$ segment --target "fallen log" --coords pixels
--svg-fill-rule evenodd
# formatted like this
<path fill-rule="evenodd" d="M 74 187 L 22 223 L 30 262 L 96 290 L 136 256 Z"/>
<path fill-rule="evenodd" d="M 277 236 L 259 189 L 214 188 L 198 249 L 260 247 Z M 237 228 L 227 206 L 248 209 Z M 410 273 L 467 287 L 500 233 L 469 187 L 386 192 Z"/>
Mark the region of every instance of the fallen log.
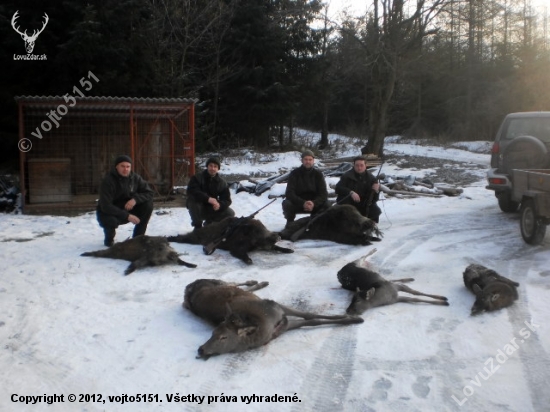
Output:
<path fill-rule="evenodd" d="M 441 197 L 444 195 L 440 194 L 436 194 L 419 192 L 415 191 L 397 190 L 390 189 L 390 188 L 382 184 L 380 184 L 380 189 L 382 192 L 391 196 L 399 195 L 403 195 L 411 197 L 421 196 L 428 197 Z"/>

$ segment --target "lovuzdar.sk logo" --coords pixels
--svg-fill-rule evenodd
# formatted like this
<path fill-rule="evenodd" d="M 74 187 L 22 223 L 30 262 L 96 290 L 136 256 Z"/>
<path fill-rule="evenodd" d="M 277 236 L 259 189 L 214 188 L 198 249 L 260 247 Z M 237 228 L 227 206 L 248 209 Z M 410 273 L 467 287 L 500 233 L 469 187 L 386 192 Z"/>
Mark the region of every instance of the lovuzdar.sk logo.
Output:
<path fill-rule="evenodd" d="M 11 24 L 14 30 L 21 36 L 25 43 L 25 47 L 27 55 L 14 55 L 14 60 L 46 60 L 46 55 L 36 55 L 32 54 L 36 41 L 38 37 L 42 32 L 45 28 L 49 20 L 48 16 L 45 12 L 43 17 L 44 19 L 41 29 L 37 30 L 38 29 L 33 30 L 32 35 L 28 35 L 26 29 L 22 32 L 16 22 L 19 16 L 17 10 L 12 17 Z"/>

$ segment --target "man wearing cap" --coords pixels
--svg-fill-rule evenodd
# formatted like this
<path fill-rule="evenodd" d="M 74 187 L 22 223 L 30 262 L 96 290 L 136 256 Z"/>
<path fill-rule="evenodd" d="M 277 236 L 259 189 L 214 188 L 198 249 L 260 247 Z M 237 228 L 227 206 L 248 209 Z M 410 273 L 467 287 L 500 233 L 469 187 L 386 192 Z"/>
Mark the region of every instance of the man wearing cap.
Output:
<path fill-rule="evenodd" d="M 340 179 L 335 188 L 337 195 L 337 204 L 348 204 L 352 205 L 364 216 L 378 223 L 381 210 L 376 203 L 379 199 L 379 195 L 380 185 L 377 180 L 367 169 L 365 157 L 360 156 L 353 159 L 353 169 L 343 174 Z"/>
<path fill-rule="evenodd" d="M 221 165 L 218 158 L 212 157 L 206 161 L 206 169 L 201 172 L 194 175 L 190 180 L 187 189 L 187 206 L 191 219 L 192 226 L 196 229 L 201 228 L 204 222 L 207 224 L 220 221 L 227 217 L 231 217 L 235 216 L 234 211 L 229 207 L 232 203 L 228 184 L 218 173 Z"/>
<path fill-rule="evenodd" d="M 297 213 L 314 215 L 327 209 L 331 205 L 328 201 L 328 195 L 326 182 L 322 172 L 314 168 L 314 164 L 315 160 L 313 152 L 309 150 L 305 150 L 301 155 L 302 165 L 291 172 L 289 176 L 285 195 L 285 199 L 282 203 L 283 214 L 288 223 L 294 221 Z"/>
<path fill-rule="evenodd" d="M 134 226 L 133 237 L 144 235 L 153 209 L 153 191 L 142 177 L 132 171 L 132 159 L 126 155 L 116 157 L 114 169 L 106 175 L 101 184 L 99 194 L 99 200 L 97 210 L 97 219 L 105 234 L 104 246 L 113 246 L 117 226 L 131 222 Z"/>

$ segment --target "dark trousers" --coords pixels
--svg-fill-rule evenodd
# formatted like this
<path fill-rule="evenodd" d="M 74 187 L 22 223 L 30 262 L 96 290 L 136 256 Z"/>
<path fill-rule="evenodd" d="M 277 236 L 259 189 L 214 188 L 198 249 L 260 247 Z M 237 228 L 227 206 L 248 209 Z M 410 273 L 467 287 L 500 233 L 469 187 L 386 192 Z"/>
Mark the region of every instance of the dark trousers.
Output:
<path fill-rule="evenodd" d="M 366 217 L 372 220 L 377 223 L 379 223 L 379 216 L 380 216 L 382 212 L 380 208 L 378 206 L 376 202 L 373 202 L 370 207 Z"/>
<path fill-rule="evenodd" d="M 282 203 L 283 215 L 287 221 L 294 221 L 296 214 L 310 214 L 310 212 L 305 212 L 303 209 L 303 204 L 297 205 L 293 203 L 286 198 Z M 327 200 L 326 202 L 319 206 L 314 207 L 313 212 L 312 210 L 311 215 L 315 215 L 316 214 L 324 211 L 330 207 L 330 202 Z"/>
<path fill-rule="evenodd" d="M 235 212 L 229 207 L 222 211 L 214 211 L 213 207 L 209 204 L 205 204 L 201 202 L 197 202 L 191 195 L 187 200 L 186 205 L 188 209 L 191 219 L 191 223 L 193 227 L 202 227 L 203 221 L 207 224 L 214 222 L 218 222 L 228 217 L 235 217 Z"/>
<path fill-rule="evenodd" d="M 136 216 L 140 219 L 140 223 L 134 226 L 133 237 L 140 235 L 144 235 L 153 210 L 153 201 L 137 204 L 136 204 L 133 209 L 128 212 Z M 96 213 L 99 224 L 104 230 L 106 239 L 108 238 L 113 239 L 116 233 L 116 229 L 119 225 L 123 225 L 129 223 L 127 220 L 123 220 L 113 215 L 106 214 L 98 209 Z"/>

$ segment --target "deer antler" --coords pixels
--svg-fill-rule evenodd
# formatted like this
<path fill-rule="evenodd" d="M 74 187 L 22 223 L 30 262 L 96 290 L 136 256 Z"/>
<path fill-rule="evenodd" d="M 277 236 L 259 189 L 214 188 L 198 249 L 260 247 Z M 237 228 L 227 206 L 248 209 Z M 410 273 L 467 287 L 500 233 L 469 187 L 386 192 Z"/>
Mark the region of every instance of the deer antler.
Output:
<path fill-rule="evenodd" d="M 41 29 L 37 31 L 38 30 L 34 30 L 33 33 L 33 35 L 29 38 L 33 39 L 36 39 L 40 33 L 44 30 L 49 20 L 49 18 L 47 14 L 45 12 L 44 15 L 45 20 Z"/>
<path fill-rule="evenodd" d="M 32 35 L 30 36 L 27 35 L 26 30 L 22 33 L 19 29 L 19 26 L 16 27 L 16 21 L 19 16 L 18 15 L 18 11 L 16 11 L 13 16 L 12 19 L 11 23 L 14 30 L 19 34 L 27 41 L 35 41 L 38 36 L 45 28 L 47 24 L 49 21 L 49 17 L 46 12 L 44 15 L 45 20 L 43 23 L 43 27 L 39 30 L 34 30 Z"/>
<path fill-rule="evenodd" d="M 18 15 L 18 11 L 16 11 L 13 16 L 11 22 L 13 28 L 16 32 L 22 36 L 27 36 L 26 31 L 26 29 L 24 33 L 18 30 L 20 28 L 15 26 L 17 18 L 19 17 Z"/>

